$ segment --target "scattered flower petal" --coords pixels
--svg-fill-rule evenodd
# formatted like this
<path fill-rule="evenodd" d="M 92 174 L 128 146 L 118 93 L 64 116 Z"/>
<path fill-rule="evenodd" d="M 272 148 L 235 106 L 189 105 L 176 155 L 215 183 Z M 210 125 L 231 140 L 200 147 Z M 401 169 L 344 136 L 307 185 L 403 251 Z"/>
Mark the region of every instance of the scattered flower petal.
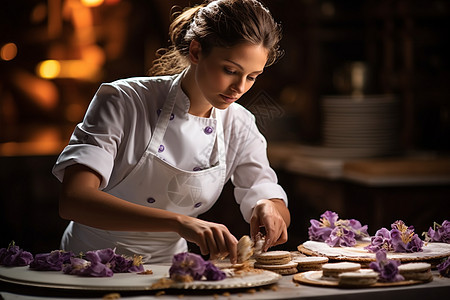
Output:
<path fill-rule="evenodd" d="M 40 271 L 60 271 L 63 269 L 63 265 L 70 263 L 70 258 L 74 256 L 73 252 L 69 252 L 58 250 L 56 250 L 49 253 L 36 254 L 33 261 L 30 265 L 30 268 Z"/>
<path fill-rule="evenodd" d="M 206 261 L 204 276 L 206 277 L 206 280 L 211 281 L 217 281 L 222 280 L 226 278 L 226 276 L 225 272 L 224 272 L 218 268 L 212 263 L 208 261 Z"/>
<path fill-rule="evenodd" d="M 9 266 L 7 267 L 20 266 L 26 266 L 30 264 L 33 260 L 33 255 L 29 252 L 25 251 L 18 246 L 17 245 L 16 246 L 14 241 L 12 241 L 7 248 L 4 248 L 0 249 L 0 265 Z"/>

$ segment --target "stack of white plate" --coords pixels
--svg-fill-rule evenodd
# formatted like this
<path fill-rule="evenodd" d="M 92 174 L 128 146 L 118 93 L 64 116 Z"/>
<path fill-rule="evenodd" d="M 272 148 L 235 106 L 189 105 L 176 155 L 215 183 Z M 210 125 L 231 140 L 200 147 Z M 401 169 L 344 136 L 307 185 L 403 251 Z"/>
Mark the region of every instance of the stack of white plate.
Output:
<path fill-rule="evenodd" d="M 323 144 L 325 147 L 338 149 L 345 152 L 345 156 L 364 157 L 369 157 L 387 155 L 397 152 L 399 147 L 399 104 L 398 99 L 391 95 L 376 95 L 368 96 L 330 96 L 322 98 L 323 126 Z"/>

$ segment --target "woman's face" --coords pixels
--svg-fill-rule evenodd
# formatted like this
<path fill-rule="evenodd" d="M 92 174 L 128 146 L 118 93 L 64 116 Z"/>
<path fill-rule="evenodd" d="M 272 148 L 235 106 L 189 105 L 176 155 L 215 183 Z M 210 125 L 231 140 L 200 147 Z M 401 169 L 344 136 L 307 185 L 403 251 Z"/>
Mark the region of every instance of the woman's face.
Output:
<path fill-rule="evenodd" d="M 242 43 L 230 48 L 214 47 L 208 55 L 203 55 L 200 51 L 196 65 L 196 74 L 195 76 L 197 84 L 204 98 L 214 107 L 221 109 L 225 109 L 232 103 L 236 101 L 252 87 L 258 75 L 262 73 L 268 58 L 268 50 L 261 45 L 256 45 L 248 43 Z"/>

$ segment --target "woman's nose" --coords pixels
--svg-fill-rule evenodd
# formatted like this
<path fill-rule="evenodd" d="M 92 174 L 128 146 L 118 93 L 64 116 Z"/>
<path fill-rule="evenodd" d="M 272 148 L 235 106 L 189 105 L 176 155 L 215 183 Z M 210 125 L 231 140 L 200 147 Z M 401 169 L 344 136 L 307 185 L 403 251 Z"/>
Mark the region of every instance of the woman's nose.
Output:
<path fill-rule="evenodd" d="M 238 77 L 234 83 L 233 81 L 232 90 L 233 90 L 238 93 L 241 94 L 245 92 L 245 77 Z"/>

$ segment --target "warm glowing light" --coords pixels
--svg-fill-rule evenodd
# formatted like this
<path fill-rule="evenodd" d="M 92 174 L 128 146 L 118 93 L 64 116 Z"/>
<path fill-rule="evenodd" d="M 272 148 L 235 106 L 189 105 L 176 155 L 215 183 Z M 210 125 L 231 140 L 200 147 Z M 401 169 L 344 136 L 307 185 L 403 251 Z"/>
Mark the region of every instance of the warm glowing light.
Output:
<path fill-rule="evenodd" d="M 101 5 L 102 3 L 103 5 L 104 0 L 81 0 L 81 2 L 84 6 L 89 7 L 96 7 Z"/>
<path fill-rule="evenodd" d="M 3 45 L 0 50 L 0 58 L 5 61 L 9 61 L 15 58 L 17 54 L 17 46 L 13 43 L 8 43 L 4 45 Z"/>
<path fill-rule="evenodd" d="M 94 78 L 98 75 L 100 70 L 100 66 L 85 60 L 48 60 L 40 63 L 37 67 L 37 72 L 38 76 L 46 79 L 63 78 L 69 78 L 86 80 L 90 80 Z"/>
<path fill-rule="evenodd" d="M 40 77 L 48 79 L 56 78 L 60 74 L 61 68 L 61 66 L 59 62 L 55 60 L 47 60 L 38 64 L 37 69 L 37 73 Z"/>

